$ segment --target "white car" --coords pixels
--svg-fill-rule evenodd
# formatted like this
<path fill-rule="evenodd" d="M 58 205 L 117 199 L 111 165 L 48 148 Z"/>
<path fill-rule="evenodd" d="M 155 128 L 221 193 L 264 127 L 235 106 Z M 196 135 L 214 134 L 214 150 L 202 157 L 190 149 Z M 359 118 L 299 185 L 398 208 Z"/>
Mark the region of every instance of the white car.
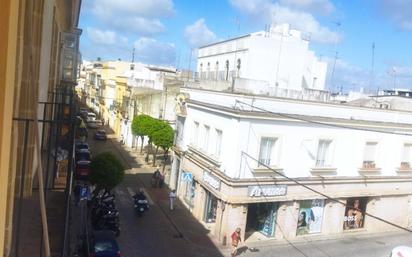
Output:
<path fill-rule="evenodd" d="M 98 128 L 102 126 L 102 121 L 100 120 L 95 120 L 87 122 L 87 126 L 90 128 Z"/>
<path fill-rule="evenodd" d="M 96 114 L 91 112 L 90 111 L 87 115 L 87 119 L 86 120 L 87 122 L 94 121 L 96 118 Z"/>
<path fill-rule="evenodd" d="M 412 247 L 404 246 L 398 246 L 394 248 L 393 247 L 390 257 L 412 257 Z"/>

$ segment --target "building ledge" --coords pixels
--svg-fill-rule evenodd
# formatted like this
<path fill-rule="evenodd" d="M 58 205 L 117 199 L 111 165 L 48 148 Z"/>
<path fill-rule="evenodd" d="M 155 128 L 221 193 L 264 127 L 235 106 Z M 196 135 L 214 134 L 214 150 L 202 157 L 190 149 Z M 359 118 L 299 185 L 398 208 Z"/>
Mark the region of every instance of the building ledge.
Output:
<path fill-rule="evenodd" d="M 336 174 L 337 170 L 337 168 L 333 167 L 312 167 L 311 170 L 310 170 L 312 174 Z"/>
<path fill-rule="evenodd" d="M 221 162 L 216 156 L 212 155 L 210 155 L 199 149 L 198 149 L 192 145 L 189 145 L 189 150 L 198 155 L 205 160 L 209 162 L 218 167 L 220 167 L 222 163 Z"/>
<path fill-rule="evenodd" d="M 284 173 L 283 168 L 282 168 L 275 166 L 270 167 L 270 169 L 263 166 L 261 166 L 259 167 L 253 168 L 252 172 L 256 174 L 270 173 L 274 173 L 274 171 L 278 173 Z"/>
<path fill-rule="evenodd" d="M 408 168 L 400 167 L 396 169 L 397 173 L 408 173 L 412 172 L 412 167 Z"/>
<path fill-rule="evenodd" d="M 362 168 L 364 167 L 358 169 L 359 174 L 360 173 L 366 173 L 370 174 L 375 173 L 379 173 L 381 172 L 381 168 Z"/>

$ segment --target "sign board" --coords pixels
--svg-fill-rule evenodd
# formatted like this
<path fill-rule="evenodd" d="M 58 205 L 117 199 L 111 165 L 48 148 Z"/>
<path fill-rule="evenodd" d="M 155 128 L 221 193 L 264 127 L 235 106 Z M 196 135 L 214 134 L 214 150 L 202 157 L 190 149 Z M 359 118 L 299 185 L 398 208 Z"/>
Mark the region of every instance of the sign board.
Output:
<path fill-rule="evenodd" d="M 287 186 L 285 185 L 265 185 L 261 186 L 257 185 L 258 186 L 248 186 L 248 196 L 251 197 L 262 197 L 281 196 L 286 195 L 287 191 Z"/>
<path fill-rule="evenodd" d="M 220 190 L 220 185 L 221 181 L 217 177 L 213 175 L 209 172 L 208 171 L 204 171 L 203 176 L 203 182 L 204 182 L 209 185 L 213 188 L 217 190 Z"/>
<path fill-rule="evenodd" d="M 80 200 L 84 200 L 88 199 L 89 191 L 88 187 L 87 185 L 83 185 L 82 187 L 81 185 L 80 192 Z"/>
<path fill-rule="evenodd" d="M 182 175 L 182 180 L 186 182 L 189 182 L 193 180 L 193 174 L 189 172 L 183 172 Z"/>

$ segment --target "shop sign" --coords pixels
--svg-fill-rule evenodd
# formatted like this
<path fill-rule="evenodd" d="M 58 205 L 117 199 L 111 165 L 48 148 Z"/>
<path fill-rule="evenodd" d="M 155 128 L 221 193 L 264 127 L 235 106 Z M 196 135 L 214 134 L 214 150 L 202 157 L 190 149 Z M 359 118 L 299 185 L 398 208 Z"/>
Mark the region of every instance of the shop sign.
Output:
<path fill-rule="evenodd" d="M 220 190 L 220 183 L 221 183 L 219 179 L 210 173 L 211 172 L 204 171 L 203 176 L 203 182 L 204 182 L 209 185 L 213 188 L 217 190 Z"/>
<path fill-rule="evenodd" d="M 285 185 L 266 185 L 262 186 L 248 186 L 248 196 L 251 197 L 256 197 L 281 196 L 286 195 L 287 190 L 287 186 Z"/>

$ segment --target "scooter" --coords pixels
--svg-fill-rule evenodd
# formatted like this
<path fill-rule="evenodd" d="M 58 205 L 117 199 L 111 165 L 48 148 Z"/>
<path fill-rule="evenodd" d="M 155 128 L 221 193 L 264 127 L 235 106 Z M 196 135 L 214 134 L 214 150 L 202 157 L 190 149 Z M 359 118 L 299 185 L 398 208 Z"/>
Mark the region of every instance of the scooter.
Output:
<path fill-rule="evenodd" d="M 145 211 L 147 211 L 149 209 L 149 205 L 147 200 L 139 199 L 134 199 L 134 207 L 136 212 L 139 217 L 142 217 Z"/>

